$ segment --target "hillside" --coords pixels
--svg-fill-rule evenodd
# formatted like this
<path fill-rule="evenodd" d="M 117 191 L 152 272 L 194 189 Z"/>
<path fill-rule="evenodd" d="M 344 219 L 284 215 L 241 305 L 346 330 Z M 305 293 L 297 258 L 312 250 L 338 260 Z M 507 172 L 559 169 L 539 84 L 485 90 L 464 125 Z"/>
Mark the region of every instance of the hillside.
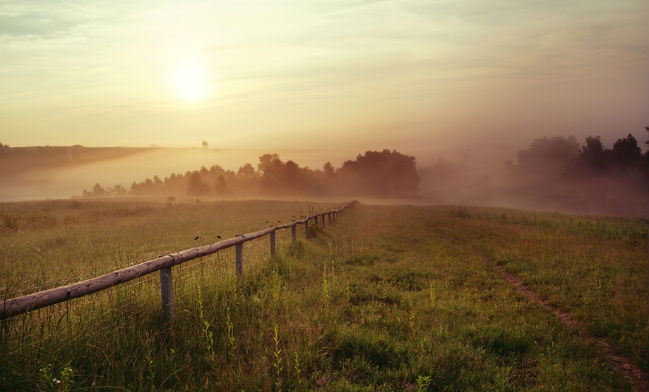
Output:
<path fill-rule="evenodd" d="M 17 177 L 31 170 L 62 168 L 121 158 L 147 151 L 155 150 L 156 148 L 105 147 L 86 147 L 78 145 L 72 146 L 45 146 L 23 147 L 12 147 L 0 144 L 0 170 L 3 174 L 0 180 L 9 180 L 13 177 Z"/>

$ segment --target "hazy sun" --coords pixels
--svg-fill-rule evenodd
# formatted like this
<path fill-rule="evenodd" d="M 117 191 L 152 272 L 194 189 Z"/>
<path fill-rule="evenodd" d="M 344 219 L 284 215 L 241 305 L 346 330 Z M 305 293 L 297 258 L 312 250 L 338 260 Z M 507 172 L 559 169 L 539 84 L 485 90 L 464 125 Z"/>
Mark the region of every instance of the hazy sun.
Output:
<path fill-rule="evenodd" d="M 189 103 L 199 103 L 205 101 L 208 97 L 210 93 L 210 88 L 208 75 L 204 65 L 195 60 L 191 60 L 187 59 L 174 65 L 171 71 L 171 82 L 177 96 L 182 100 Z"/>

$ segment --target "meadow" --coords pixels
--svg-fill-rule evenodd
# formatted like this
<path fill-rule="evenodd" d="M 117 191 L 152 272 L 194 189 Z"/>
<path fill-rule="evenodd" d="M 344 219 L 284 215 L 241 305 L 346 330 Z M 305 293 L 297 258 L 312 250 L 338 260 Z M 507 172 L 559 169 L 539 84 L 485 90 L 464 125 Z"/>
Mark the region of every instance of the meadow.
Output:
<path fill-rule="evenodd" d="M 513 274 L 551 303 L 571 315 L 646 373 L 649 367 L 647 267 L 648 225 L 646 220 L 579 216 L 492 208 L 354 205 L 335 225 L 311 228 L 312 238 L 306 240 L 299 229 L 297 242 L 290 241 L 290 229 L 278 235 L 278 255 L 269 257 L 267 237 L 244 245 L 244 275 L 235 277 L 232 249 L 173 268 L 176 317 L 170 323 L 162 318 L 158 273 L 101 292 L 3 321 L 0 354 L 0 390 L 253 391 L 257 390 L 412 391 L 446 391 L 633 390 L 628 380 L 609 368 L 606 357 L 597 343 L 563 324 L 556 316 L 507 282 L 498 268 Z M 259 229 L 343 204 L 269 201 L 219 201 L 74 200 L 0 204 L 0 287 L 5 298 L 84 279 L 164 254 Z"/>

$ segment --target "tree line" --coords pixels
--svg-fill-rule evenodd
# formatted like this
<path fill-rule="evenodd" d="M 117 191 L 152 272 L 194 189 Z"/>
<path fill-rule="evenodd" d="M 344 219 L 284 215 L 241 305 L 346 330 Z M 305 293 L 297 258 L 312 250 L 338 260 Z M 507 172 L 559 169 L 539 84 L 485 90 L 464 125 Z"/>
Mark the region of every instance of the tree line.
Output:
<path fill-rule="evenodd" d="M 385 149 L 381 151 L 367 151 L 354 159 L 345 161 L 340 168 L 336 168 L 329 162 L 325 163 L 321 169 L 313 169 L 302 167 L 292 160 L 282 161 L 278 154 L 265 154 L 260 156 L 256 169 L 250 162 L 242 166 L 236 171 L 227 170 L 218 165 L 182 173 L 174 173 L 162 179 L 157 176 L 138 182 L 133 182 L 128 190 L 122 185 L 107 187 L 97 184 L 90 190 L 83 190 L 84 197 L 98 197 L 132 195 L 182 195 L 197 196 L 220 195 L 303 195 L 307 196 L 324 195 L 352 195 L 378 197 L 404 197 L 417 195 L 420 178 L 417 171 L 415 158 L 392 150 Z"/>
<path fill-rule="evenodd" d="M 552 209 L 588 213 L 599 213 L 616 215 L 647 216 L 647 203 L 649 199 L 649 150 L 643 153 L 638 141 L 629 133 L 626 137 L 617 139 L 610 148 L 603 145 L 600 137 L 587 137 L 581 146 L 574 137 L 546 137 L 535 140 L 528 149 L 519 151 L 517 155 L 517 162 L 507 161 L 506 187 L 503 191 L 513 200 L 529 206 Z"/>

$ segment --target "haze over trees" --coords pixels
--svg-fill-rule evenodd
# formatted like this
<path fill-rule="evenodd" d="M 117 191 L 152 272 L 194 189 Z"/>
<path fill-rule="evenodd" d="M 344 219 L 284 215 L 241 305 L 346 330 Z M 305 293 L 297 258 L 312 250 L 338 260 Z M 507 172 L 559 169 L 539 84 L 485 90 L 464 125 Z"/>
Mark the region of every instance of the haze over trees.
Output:
<path fill-rule="evenodd" d="M 242 166 L 235 172 L 216 165 L 182 174 L 176 173 L 162 179 L 156 176 L 140 182 L 133 182 L 128 192 L 133 195 L 147 195 L 166 194 L 173 195 L 184 194 L 192 196 L 221 195 L 311 195 L 352 195 L 376 197 L 411 197 L 417 194 L 420 179 L 417 173 L 415 157 L 386 149 L 382 151 L 368 151 L 357 156 L 355 160 L 345 161 L 341 168 L 334 168 L 330 162 L 325 163 L 322 169 L 313 169 L 302 167 L 292 160 L 282 161 L 278 154 L 265 154 L 260 156 L 256 169 L 249 163 Z M 114 190 L 119 188 L 106 189 L 97 183 L 91 191 L 84 190 L 84 196 L 101 196 L 116 195 Z"/>
<path fill-rule="evenodd" d="M 493 205 L 584 213 L 639 216 L 647 216 L 647 203 L 649 199 L 649 152 L 642 153 L 637 140 L 629 133 L 615 142 L 611 148 L 604 146 L 599 137 L 587 137 L 582 145 L 573 137 L 544 137 L 534 140 L 528 148 L 518 151 L 514 160 L 505 160 L 504 169 L 473 162 L 451 162 L 443 159 L 422 171 L 424 197 L 436 203 Z"/>
<path fill-rule="evenodd" d="M 109 186 L 98 183 L 83 192 L 85 197 L 140 196 L 216 196 L 267 196 L 279 197 L 302 196 L 337 196 L 383 198 L 402 198 L 429 203 L 493 205 L 600 214 L 646 216 L 649 196 L 649 151 L 642 152 L 641 143 L 632 134 L 619 138 L 610 146 L 606 146 L 598 136 L 588 137 L 582 142 L 573 137 L 542 137 L 535 140 L 526 148 L 519 150 L 512 160 L 503 155 L 498 166 L 484 165 L 474 156 L 441 159 L 433 166 L 418 167 L 414 157 L 393 150 L 367 151 L 337 167 L 328 161 L 320 168 L 312 169 L 292 160 L 283 161 L 277 153 L 262 154 L 256 164 L 247 163 L 233 171 L 217 165 L 160 177 L 156 176 L 134 181 L 128 187 L 120 184 Z M 138 149 L 67 147 L 31 147 L 13 148 L 0 143 L 0 164 L 3 168 L 3 184 L 10 184 L 12 176 L 44 166 L 53 167 L 80 164 L 135 153 Z"/>

